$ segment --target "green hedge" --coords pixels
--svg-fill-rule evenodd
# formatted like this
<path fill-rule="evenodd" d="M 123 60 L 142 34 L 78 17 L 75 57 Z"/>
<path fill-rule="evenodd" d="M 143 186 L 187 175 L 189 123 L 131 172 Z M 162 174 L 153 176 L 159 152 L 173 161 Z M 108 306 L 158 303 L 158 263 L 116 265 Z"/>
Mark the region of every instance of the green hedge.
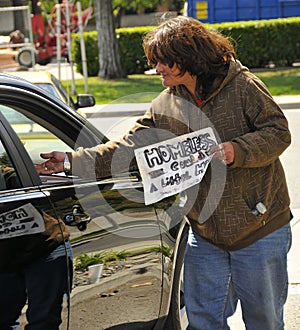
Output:
<path fill-rule="evenodd" d="M 127 74 L 142 73 L 149 68 L 145 57 L 142 45 L 142 40 L 145 34 L 154 27 L 151 26 L 147 27 L 121 28 L 116 30 L 117 38 L 119 46 L 122 64 Z M 97 31 L 93 31 L 91 32 L 85 32 L 84 35 L 86 52 L 88 72 L 88 76 L 97 76 L 99 69 L 99 62 L 97 40 Z M 80 45 L 80 38 L 78 34 L 74 34 L 72 40 L 72 55 L 76 64 L 76 70 L 82 74 L 81 50 Z"/>
<path fill-rule="evenodd" d="M 127 74 L 143 73 L 144 71 L 148 69 L 146 58 L 143 51 L 142 42 L 144 35 L 154 27 L 136 27 L 134 28 L 121 28 L 116 31 L 119 44 L 120 52 L 121 56 L 121 60 Z"/>
<path fill-rule="evenodd" d="M 268 20 L 234 22 L 214 24 L 205 24 L 209 28 L 215 29 L 223 34 L 231 37 L 236 43 L 236 49 L 238 57 L 242 63 L 250 68 L 261 68 L 273 64 L 276 66 L 289 66 L 295 62 L 300 61 L 300 17 L 293 17 L 289 18 L 284 18 Z M 146 27 L 124 28 L 117 29 L 116 32 L 120 50 L 122 63 L 127 74 L 141 73 L 148 69 L 142 46 L 142 38 L 153 26 Z M 97 32 L 84 32 L 88 71 L 88 76 L 97 76 L 99 68 L 97 41 Z M 82 67 L 80 51 L 80 42 L 79 35 L 74 35 L 72 52 L 76 65 L 77 71 L 82 73 Z"/>
<path fill-rule="evenodd" d="M 88 76 L 98 76 L 99 66 L 98 46 L 97 37 L 97 31 L 93 31 L 84 33 L 85 46 L 86 50 L 86 56 Z M 76 71 L 82 73 L 83 71 L 82 66 L 81 53 L 80 38 L 78 33 L 72 37 L 72 56 L 76 65 Z"/>
<path fill-rule="evenodd" d="M 238 57 L 245 65 L 251 68 L 260 68 L 272 64 L 279 66 L 288 66 L 295 62 L 300 60 L 300 17 L 293 17 L 291 18 L 285 18 L 266 20 L 215 24 L 211 26 L 224 34 L 230 36 L 236 43 L 236 49 Z"/>

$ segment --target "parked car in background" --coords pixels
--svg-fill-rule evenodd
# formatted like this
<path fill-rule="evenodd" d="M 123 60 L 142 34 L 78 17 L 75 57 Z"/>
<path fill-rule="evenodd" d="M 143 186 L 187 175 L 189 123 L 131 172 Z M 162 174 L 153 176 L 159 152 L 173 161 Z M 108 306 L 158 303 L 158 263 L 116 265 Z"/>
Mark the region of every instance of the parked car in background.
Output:
<path fill-rule="evenodd" d="M 60 81 L 50 72 L 44 70 L 36 71 L 17 71 L 7 72 L 7 74 L 10 74 L 16 77 L 22 78 L 27 80 L 32 83 L 42 88 L 51 94 L 55 96 L 60 99 L 68 105 L 73 109 L 76 110 L 87 107 L 91 107 L 95 105 L 95 100 L 93 95 L 89 94 L 78 94 L 76 97 L 76 103 L 67 91 L 62 85 Z M 83 115 L 83 111 L 80 111 L 80 114 Z"/>
<path fill-rule="evenodd" d="M 4 182 L 0 187 L 0 211 L 2 215 L 28 203 L 35 208 L 63 221 L 68 225 L 74 258 L 74 269 L 69 269 L 69 273 L 74 271 L 74 281 L 72 291 L 69 295 L 70 308 L 65 307 L 63 311 L 64 320 L 60 329 L 164 329 L 185 329 L 187 324 L 183 296 L 183 261 L 187 235 L 187 228 L 178 196 L 174 196 L 152 205 L 144 205 L 143 186 L 138 172 L 122 173 L 116 177 L 102 179 L 68 176 L 63 173 L 55 175 L 38 175 L 33 164 L 44 161 L 39 157 L 39 152 L 75 150 L 79 147 L 91 147 L 109 140 L 85 119 L 70 108 L 66 103 L 28 82 L 9 75 L 0 74 L 0 165 L 12 166 L 22 186 L 15 189 L 7 189 Z M 89 278 L 88 268 L 93 264 L 100 264 L 102 270 L 100 279 L 93 281 Z M 21 324 L 25 323 L 23 314 Z"/>

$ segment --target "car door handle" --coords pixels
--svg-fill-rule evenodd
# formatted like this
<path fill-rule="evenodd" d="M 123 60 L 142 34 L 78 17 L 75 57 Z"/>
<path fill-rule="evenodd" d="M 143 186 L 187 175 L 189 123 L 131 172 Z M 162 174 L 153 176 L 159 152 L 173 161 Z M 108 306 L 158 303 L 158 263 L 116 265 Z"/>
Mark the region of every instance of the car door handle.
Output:
<path fill-rule="evenodd" d="M 77 228 L 81 231 L 82 231 L 86 230 L 87 226 L 87 224 L 91 221 L 91 217 L 84 213 L 81 207 L 82 206 L 75 204 L 72 209 L 72 213 L 71 213 L 64 215 L 63 219 L 66 225 L 73 226 L 77 226 Z"/>

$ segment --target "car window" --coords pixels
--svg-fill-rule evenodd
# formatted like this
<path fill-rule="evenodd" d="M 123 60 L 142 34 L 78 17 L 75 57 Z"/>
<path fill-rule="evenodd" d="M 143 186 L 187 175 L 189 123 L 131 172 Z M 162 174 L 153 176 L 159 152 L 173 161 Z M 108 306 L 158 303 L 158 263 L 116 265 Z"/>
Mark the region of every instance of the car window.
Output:
<path fill-rule="evenodd" d="M 37 83 L 36 85 L 47 91 L 49 93 L 61 99 L 60 95 L 57 92 L 53 86 L 53 85 L 45 83 Z M 63 99 L 66 101 L 66 98 Z"/>
<path fill-rule="evenodd" d="M 62 98 L 65 99 L 65 103 L 69 104 L 72 107 L 74 107 L 74 105 L 73 101 L 71 97 L 69 97 L 68 93 L 65 88 L 64 88 L 59 80 L 53 75 L 52 74 L 51 79 L 52 80 L 54 87 L 55 85 L 58 91 L 61 95 Z"/>
<path fill-rule="evenodd" d="M 43 160 L 40 156 L 41 152 L 56 150 L 72 151 L 72 149 L 68 146 L 60 139 L 50 132 L 45 128 L 33 120 L 28 118 L 23 114 L 19 112 L 13 108 L 8 106 L 0 105 L 0 110 L 12 127 L 20 139 L 25 148 L 33 162 L 35 164 L 41 163 Z"/>

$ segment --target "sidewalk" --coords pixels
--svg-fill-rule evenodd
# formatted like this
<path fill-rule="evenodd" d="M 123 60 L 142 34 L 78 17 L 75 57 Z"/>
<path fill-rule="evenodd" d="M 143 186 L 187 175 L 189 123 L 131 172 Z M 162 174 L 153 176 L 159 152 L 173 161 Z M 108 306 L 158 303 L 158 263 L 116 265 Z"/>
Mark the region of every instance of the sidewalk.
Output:
<path fill-rule="evenodd" d="M 274 96 L 275 101 L 278 103 L 283 110 L 294 109 L 300 109 L 300 95 L 285 95 L 281 96 Z"/>

